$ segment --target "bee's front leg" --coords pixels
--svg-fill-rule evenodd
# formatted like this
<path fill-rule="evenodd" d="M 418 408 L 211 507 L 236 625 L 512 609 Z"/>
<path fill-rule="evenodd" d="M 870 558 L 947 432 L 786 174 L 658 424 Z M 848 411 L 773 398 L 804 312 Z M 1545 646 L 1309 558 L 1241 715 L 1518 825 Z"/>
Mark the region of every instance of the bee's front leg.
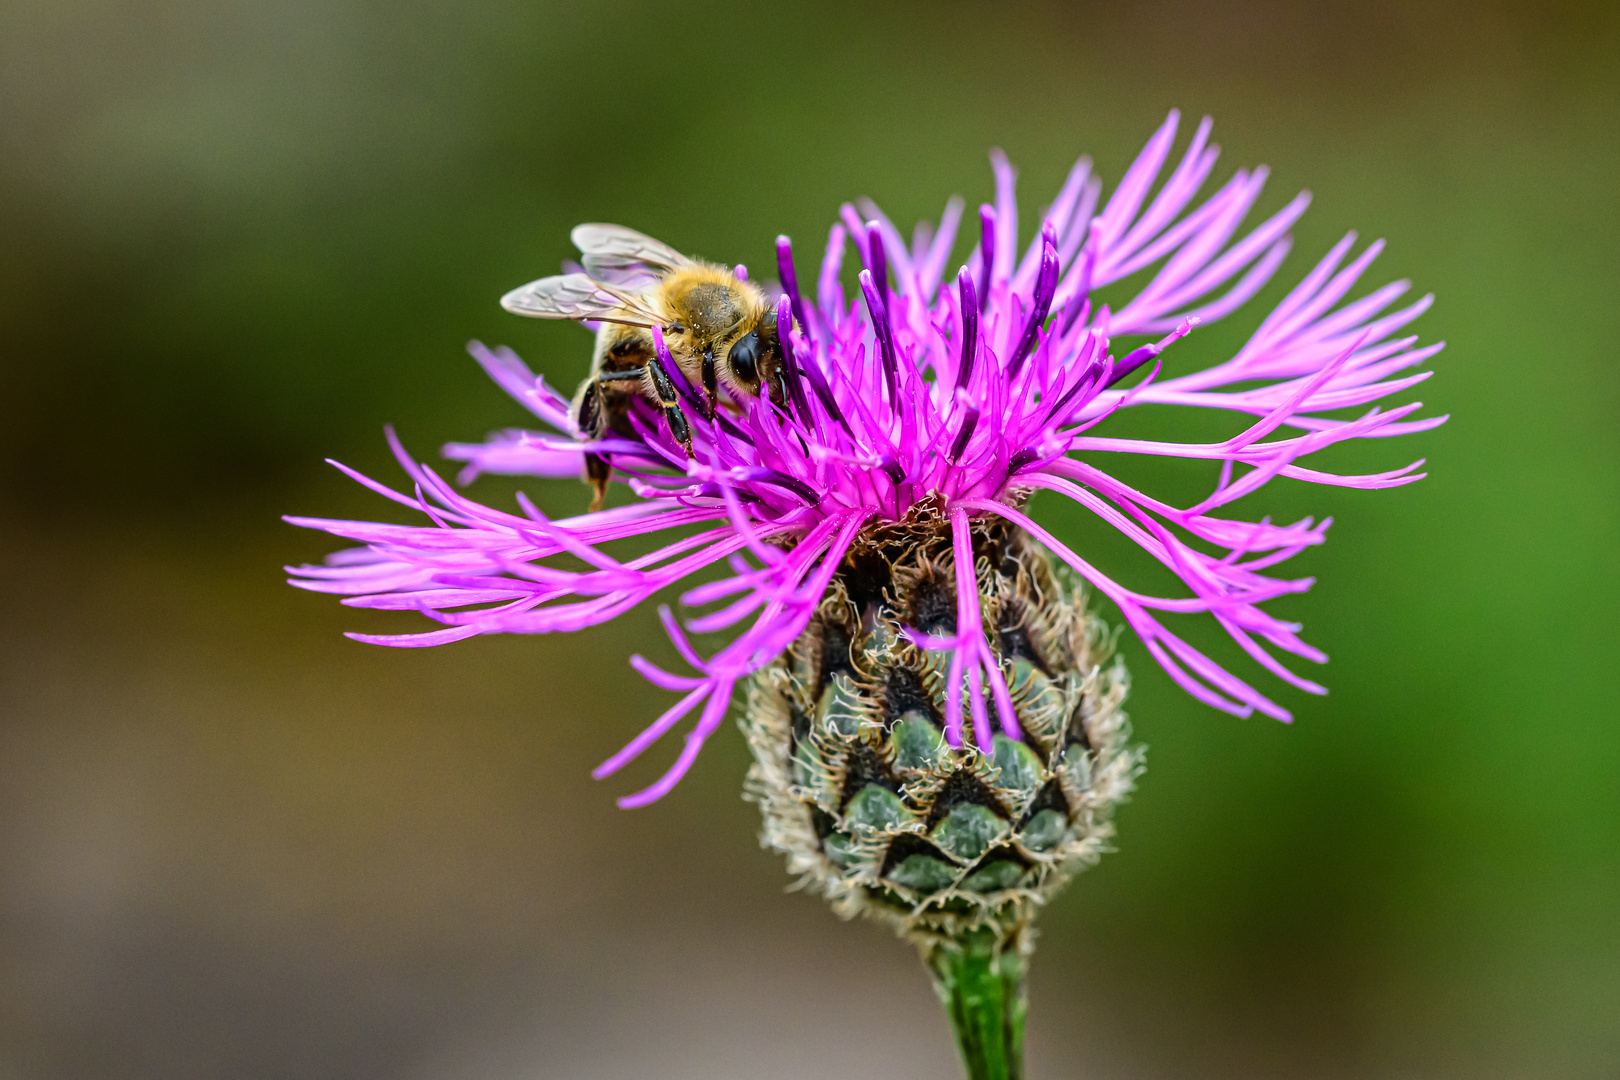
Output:
<path fill-rule="evenodd" d="M 707 396 L 708 414 L 706 418 L 713 421 L 718 410 L 718 387 L 716 366 L 712 349 L 705 349 L 703 353 L 701 372 L 703 386 Z"/>
<path fill-rule="evenodd" d="M 693 456 L 691 430 L 679 403 L 675 386 L 659 359 L 651 357 L 646 364 L 646 371 L 654 391 L 663 410 L 672 435 L 682 446 L 689 458 Z"/>

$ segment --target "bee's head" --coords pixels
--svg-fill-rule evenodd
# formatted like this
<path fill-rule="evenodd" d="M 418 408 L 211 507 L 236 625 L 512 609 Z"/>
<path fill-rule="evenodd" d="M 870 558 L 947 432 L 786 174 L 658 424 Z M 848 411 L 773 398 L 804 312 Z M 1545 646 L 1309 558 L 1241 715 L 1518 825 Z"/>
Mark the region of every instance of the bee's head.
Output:
<path fill-rule="evenodd" d="M 773 310 L 767 309 L 765 317 L 733 341 L 727 355 L 727 366 L 733 379 L 753 393 L 767 392 L 776 404 L 784 405 L 786 401 L 781 372 L 780 350 Z"/>
<path fill-rule="evenodd" d="M 671 281 L 668 296 L 673 312 L 679 316 L 677 335 L 670 345 L 692 358 L 693 366 L 704 373 L 705 387 L 712 398 L 716 392 L 712 381 L 715 375 L 733 387 L 749 394 L 760 394 L 762 378 L 768 380 L 775 368 L 774 357 L 776 341 L 773 311 L 758 287 L 719 267 L 703 267 Z"/>

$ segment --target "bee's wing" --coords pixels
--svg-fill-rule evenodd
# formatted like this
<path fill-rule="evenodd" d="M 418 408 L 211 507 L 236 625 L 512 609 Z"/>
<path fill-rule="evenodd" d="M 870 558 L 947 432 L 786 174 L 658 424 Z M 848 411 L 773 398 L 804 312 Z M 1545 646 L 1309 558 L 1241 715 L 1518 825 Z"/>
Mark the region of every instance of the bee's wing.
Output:
<path fill-rule="evenodd" d="M 531 317 L 615 322 L 649 327 L 661 324 L 663 320 L 639 292 L 621 288 L 598 281 L 583 272 L 538 279 L 511 291 L 502 297 L 501 306 L 510 312 Z"/>
<path fill-rule="evenodd" d="M 656 276 L 657 272 L 692 265 L 693 260 L 654 238 L 622 226 L 604 223 L 588 223 L 577 226 L 571 233 L 571 239 L 582 253 L 582 265 L 593 276 L 619 280 L 637 279 Z"/>

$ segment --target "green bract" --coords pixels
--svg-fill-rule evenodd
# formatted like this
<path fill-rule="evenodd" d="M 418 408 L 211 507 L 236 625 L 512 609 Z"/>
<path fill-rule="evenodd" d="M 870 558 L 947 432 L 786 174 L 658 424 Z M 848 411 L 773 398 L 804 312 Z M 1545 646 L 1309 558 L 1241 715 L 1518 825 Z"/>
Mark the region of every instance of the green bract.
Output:
<path fill-rule="evenodd" d="M 938 516 L 925 515 L 862 535 L 838 573 L 811 623 L 789 652 L 753 680 L 743 725 L 755 757 L 747 790 L 764 812 L 764 844 L 787 855 L 790 869 L 831 899 L 840 913 L 877 915 L 926 947 L 980 926 L 1004 944 L 1016 939 L 1037 905 L 1049 899 L 1073 872 L 1100 856 L 1111 833 L 1110 813 L 1129 791 L 1140 766 L 1141 750 L 1129 746 L 1123 703 L 1128 681 L 1102 622 L 1086 613 L 1080 588 L 1060 574 L 1048 553 L 1020 532 L 976 522 L 972 544 L 984 629 L 1016 707 L 1021 740 L 996 733 L 987 746 L 949 746 L 944 721 L 949 652 L 919 648 L 918 635 L 956 632 L 949 528 Z"/>

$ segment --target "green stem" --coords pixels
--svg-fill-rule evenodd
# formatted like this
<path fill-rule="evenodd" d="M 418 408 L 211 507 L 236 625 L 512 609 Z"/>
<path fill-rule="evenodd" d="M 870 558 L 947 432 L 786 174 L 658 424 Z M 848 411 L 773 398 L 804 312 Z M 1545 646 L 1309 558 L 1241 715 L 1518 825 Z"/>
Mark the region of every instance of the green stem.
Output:
<path fill-rule="evenodd" d="M 1027 1007 L 1024 982 L 1026 964 L 1015 943 L 1004 943 L 992 930 L 973 930 L 951 943 L 933 946 L 924 956 L 950 1020 L 969 1080 L 1021 1080 L 1023 1073 L 1023 1037 Z"/>

